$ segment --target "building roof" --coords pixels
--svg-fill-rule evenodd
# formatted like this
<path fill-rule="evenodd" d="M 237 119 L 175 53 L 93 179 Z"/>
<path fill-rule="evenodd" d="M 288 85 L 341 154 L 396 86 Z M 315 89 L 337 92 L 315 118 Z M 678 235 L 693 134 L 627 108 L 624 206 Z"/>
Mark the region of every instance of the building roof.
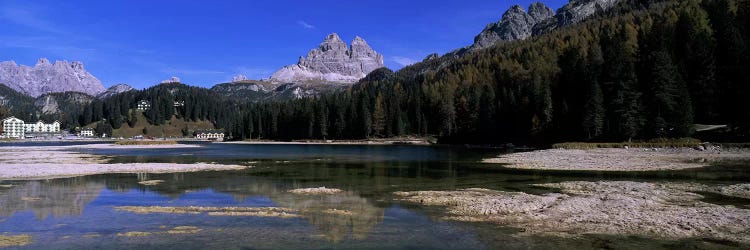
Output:
<path fill-rule="evenodd" d="M 11 116 L 5 119 L 3 119 L 3 121 L 12 120 L 13 119 L 23 121 L 13 116 Z"/>

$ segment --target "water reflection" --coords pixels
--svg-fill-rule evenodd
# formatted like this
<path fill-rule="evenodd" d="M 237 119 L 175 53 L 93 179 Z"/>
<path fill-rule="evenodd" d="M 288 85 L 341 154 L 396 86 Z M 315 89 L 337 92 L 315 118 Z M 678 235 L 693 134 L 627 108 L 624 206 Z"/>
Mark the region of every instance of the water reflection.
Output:
<path fill-rule="evenodd" d="M 179 199 L 182 195 L 197 190 L 211 190 L 218 193 L 230 194 L 236 202 L 241 203 L 251 197 L 267 197 L 275 206 L 294 210 L 317 230 L 323 238 L 333 242 L 338 242 L 346 238 L 359 239 L 365 239 L 374 226 L 383 221 L 385 208 L 376 206 L 370 200 L 360 197 L 357 193 L 350 191 L 327 195 L 301 195 L 287 192 L 300 184 L 279 182 L 267 177 L 261 177 L 237 175 L 233 177 L 224 173 L 206 173 L 201 176 L 194 174 L 175 174 L 115 176 L 102 176 L 107 184 L 107 188 L 124 192 L 134 189 L 154 192 L 173 199 Z M 148 187 L 136 184 L 140 181 L 154 179 L 166 180 L 162 184 Z M 212 182 L 219 179 L 222 181 Z"/>
<path fill-rule="evenodd" d="M 226 163 L 256 161 L 255 168 L 241 171 L 168 174 L 115 174 L 42 181 L 0 182 L 0 217 L 0 230 L 31 234 L 65 248 L 74 243 L 81 248 L 123 246 L 138 248 L 139 244 L 157 244 L 174 249 L 178 246 L 199 247 L 208 242 L 216 242 L 211 248 L 222 248 L 226 246 L 315 248 L 360 247 L 469 248 L 517 248 L 592 247 L 590 241 L 640 244 L 643 239 L 627 239 L 587 236 L 583 238 L 519 237 L 516 229 L 484 224 L 464 224 L 440 222 L 441 211 L 391 201 L 391 194 L 396 191 L 429 190 L 450 190 L 464 188 L 482 188 L 543 194 L 551 190 L 532 187 L 528 184 L 551 182 L 615 180 L 649 181 L 750 182 L 750 172 L 746 171 L 746 163 L 694 170 L 639 173 L 562 172 L 505 169 L 495 165 L 476 163 L 478 153 L 454 148 L 410 147 L 273 147 L 211 146 L 178 150 L 130 150 L 114 154 L 113 161 L 128 162 L 215 162 Z M 215 216 L 200 214 L 136 214 L 114 210 L 114 206 L 199 206 L 228 207 L 232 206 L 281 207 L 296 211 L 301 218 L 292 219 Z M 186 225 L 204 229 L 196 235 L 147 238 L 118 238 L 116 234 L 131 231 L 156 231 Z M 346 191 L 333 195 L 299 195 L 288 192 L 293 189 L 324 186 Z M 96 232 L 107 239 L 63 238 L 75 233 L 82 235 Z M 138 181 L 164 180 L 156 186 L 138 185 Z M 32 211 L 34 216 L 23 216 L 22 211 Z M 112 245 L 96 245 L 106 241 Z"/>
<path fill-rule="evenodd" d="M 83 176 L 78 178 L 37 181 L 18 182 L 13 184 L 5 184 L 4 188 L 0 188 L 0 216 L 10 217 L 17 212 L 31 210 L 38 220 L 44 220 L 50 216 L 56 217 L 75 216 L 80 216 L 87 204 L 96 199 L 105 187 L 104 183 L 89 180 Z"/>
<path fill-rule="evenodd" d="M 374 226 L 382 222 L 385 209 L 381 208 L 375 206 L 366 199 L 360 197 L 351 192 L 344 192 L 339 194 L 327 195 L 299 195 L 288 193 L 281 193 L 271 196 L 271 200 L 282 207 L 290 208 L 298 210 L 302 216 L 322 234 L 327 239 L 333 242 L 338 242 L 350 235 L 354 239 L 365 239 Z"/>

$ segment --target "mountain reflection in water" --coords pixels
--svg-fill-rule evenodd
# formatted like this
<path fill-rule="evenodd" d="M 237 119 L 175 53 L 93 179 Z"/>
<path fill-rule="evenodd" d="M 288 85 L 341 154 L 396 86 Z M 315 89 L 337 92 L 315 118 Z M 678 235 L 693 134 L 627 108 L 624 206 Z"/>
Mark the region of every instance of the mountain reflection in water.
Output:
<path fill-rule="evenodd" d="M 88 181 L 86 177 L 76 177 L 78 178 L 49 180 L 41 181 L 31 181 L 19 183 L 4 187 L 0 187 L 0 216 L 9 217 L 17 212 L 31 210 L 38 220 L 44 220 L 50 215 L 54 217 L 79 216 L 83 213 L 83 209 L 92 201 L 96 199 L 105 187 L 104 183 Z"/>

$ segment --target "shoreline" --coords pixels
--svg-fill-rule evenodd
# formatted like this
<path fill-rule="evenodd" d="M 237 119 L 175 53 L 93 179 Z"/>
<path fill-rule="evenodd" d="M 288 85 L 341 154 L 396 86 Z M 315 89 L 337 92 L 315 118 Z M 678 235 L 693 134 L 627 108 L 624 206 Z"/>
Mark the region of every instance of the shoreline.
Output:
<path fill-rule="evenodd" d="M 173 173 L 207 171 L 229 171 L 246 169 L 252 166 L 234 165 L 228 165 L 209 163 L 180 164 L 170 163 L 129 163 L 111 164 L 107 163 L 107 156 L 96 155 L 74 151 L 78 149 L 125 149 L 142 148 L 146 149 L 163 148 L 185 148 L 200 147 L 196 145 L 188 145 L 178 144 L 174 145 L 122 146 L 110 144 L 92 144 L 88 145 L 62 146 L 34 146 L 0 147 L 0 180 L 30 180 L 64 178 L 89 175 L 125 173 Z"/>
<path fill-rule="evenodd" d="M 534 170 L 596 171 L 647 171 L 680 170 L 706 167 L 716 162 L 727 161 L 745 161 L 750 160 L 750 149 L 740 149 L 708 150 L 702 151 L 689 148 L 597 148 L 595 149 L 553 149 L 514 153 L 503 155 L 493 158 L 483 159 L 481 163 L 498 164 L 506 164 L 502 167 L 517 169 Z"/>
<path fill-rule="evenodd" d="M 558 183 L 532 184 L 534 186 L 551 189 L 550 193 L 538 195 L 525 193 L 473 188 L 448 191 L 422 191 L 394 192 L 394 200 L 416 205 L 441 207 L 441 212 L 436 216 L 442 220 L 469 222 L 492 223 L 519 229 L 516 235 L 548 235 L 573 236 L 588 234 L 637 235 L 662 239 L 708 238 L 745 244 L 750 244 L 750 207 L 737 207 L 730 205 L 718 205 L 703 201 L 704 196 L 694 192 L 698 191 L 719 192 L 736 197 L 748 197 L 750 193 L 750 183 L 730 186 L 705 187 L 688 184 L 653 183 L 622 181 L 571 181 Z"/>
<path fill-rule="evenodd" d="M 383 139 L 381 140 L 327 140 L 291 141 L 235 141 L 213 142 L 219 144 L 229 144 L 252 145 L 411 145 L 422 146 L 437 145 L 431 142 L 427 139 Z"/>

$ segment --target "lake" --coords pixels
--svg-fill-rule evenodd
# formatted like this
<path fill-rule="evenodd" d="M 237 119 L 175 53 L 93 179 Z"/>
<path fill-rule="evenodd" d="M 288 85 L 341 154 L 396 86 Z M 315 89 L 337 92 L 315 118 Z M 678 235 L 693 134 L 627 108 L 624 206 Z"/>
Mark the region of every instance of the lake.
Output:
<path fill-rule="evenodd" d="M 727 165 L 694 170 L 642 172 L 576 172 L 513 170 L 498 165 L 477 163 L 481 159 L 504 153 L 497 149 L 437 146 L 377 145 L 255 145 L 199 143 L 200 147 L 173 149 L 77 149 L 83 152 L 108 156 L 111 163 L 136 162 L 161 162 L 184 163 L 208 162 L 251 165 L 255 167 L 243 171 L 164 174 L 113 174 L 37 181 L 0 181 L 0 235 L 29 234 L 34 241 L 25 248 L 55 249 L 105 248 L 110 249 L 154 248 L 181 249 L 209 248 L 228 249 L 354 248 L 359 249 L 501 249 L 538 248 L 542 249 L 704 247 L 708 244 L 723 244 L 696 239 L 669 241 L 629 236 L 585 235 L 579 237 L 535 236 L 517 236 L 520 229 L 507 225 L 443 221 L 441 208 L 417 206 L 392 200 L 394 191 L 451 190 L 466 188 L 483 188 L 540 194 L 554 191 L 529 186 L 529 184 L 578 180 L 628 180 L 653 182 L 684 181 L 730 184 L 750 182 L 750 173 L 741 170 L 747 166 Z M 269 216 L 216 216 L 209 213 L 136 213 L 117 209 L 122 206 L 280 208 L 297 211 L 298 216 L 288 218 Z M 338 188 L 345 192 L 324 196 L 291 194 L 288 190 L 312 187 Z M 706 196 L 705 202 L 743 206 L 750 204 L 747 200 L 718 196 Z M 147 180 L 164 180 L 160 185 L 145 186 L 138 183 Z M 19 143 L 11 146 L 37 145 Z"/>

